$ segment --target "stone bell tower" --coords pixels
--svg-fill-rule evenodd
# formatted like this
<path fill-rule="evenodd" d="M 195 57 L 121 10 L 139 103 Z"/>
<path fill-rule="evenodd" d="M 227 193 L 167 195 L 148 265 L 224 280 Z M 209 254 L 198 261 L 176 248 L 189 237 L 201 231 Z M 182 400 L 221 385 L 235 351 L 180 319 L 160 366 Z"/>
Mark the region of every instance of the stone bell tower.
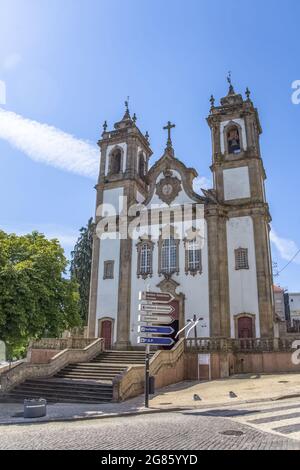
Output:
<path fill-rule="evenodd" d="M 101 153 L 101 159 L 98 183 L 96 187 L 97 192 L 96 207 L 96 224 L 101 220 L 101 215 L 97 209 L 101 204 L 109 204 L 115 211 L 117 217 L 134 203 L 143 201 L 146 197 L 148 189 L 147 183 L 148 163 L 152 152 L 150 148 L 148 133 L 144 136 L 138 128 L 136 124 L 137 119 L 135 114 L 131 117 L 128 106 L 128 102 L 125 102 L 126 109 L 122 120 L 114 124 L 114 129 L 109 132 L 107 122 L 104 123 L 102 137 L 98 143 Z M 111 321 L 111 344 L 120 349 L 126 349 L 129 345 L 130 313 L 131 269 L 132 240 L 128 237 L 120 237 L 117 232 L 117 240 L 99 240 L 96 234 L 94 238 L 90 296 L 88 331 L 91 337 L 101 336 L 101 320 Z"/>
<path fill-rule="evenodd" d="M 223 229 L 226 222 L 226 229 L 223 233 L 227 247 L 227 260 L 222 260 L 221 265 L 228 267 L 228 281 L 229 291 L 227 296 L 224 284 L 223 301 L 223 310 L 229 307 L 230 318 L 223 312 L 223 328 L 218 330 L 224 334 L 230 326 L 231 336 L 238 337 L 246 333 L 239 325 L 240 319 L 247 318 L 252 320 L 252 337 L 273 337 L 273 312 L 272 269 L 269 234 L 271 219 L 265 193 L 265 183 L 266 175 L 261 155 L 259 138 L 262 131 L 257 110 L 250 98 L 250 91 L 246 89 L 246 99 L 235 92 L 229 76 L 229 92 L 220 102 L 220 106 L 215 106 L 215 100 L 211 96 L 211 108 L 208 123 L 211 129 L 213 147 L 211 168 L 214 182 L 214 193 L 223 221 Z M 258 299 L 257 306 L 251 297 Z"/>

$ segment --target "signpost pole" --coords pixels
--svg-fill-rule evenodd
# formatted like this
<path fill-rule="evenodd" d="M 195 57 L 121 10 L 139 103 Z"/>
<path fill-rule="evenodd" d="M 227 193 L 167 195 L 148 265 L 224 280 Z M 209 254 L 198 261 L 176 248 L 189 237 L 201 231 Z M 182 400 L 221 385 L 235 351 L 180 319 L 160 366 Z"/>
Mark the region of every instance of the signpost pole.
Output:
<path fill-rule="evenodd" d="M 150 346 L 148 343 L 146 346 L 145 366 L 145 408 L 149 408 L 149 387 L 150 367 Z"/>

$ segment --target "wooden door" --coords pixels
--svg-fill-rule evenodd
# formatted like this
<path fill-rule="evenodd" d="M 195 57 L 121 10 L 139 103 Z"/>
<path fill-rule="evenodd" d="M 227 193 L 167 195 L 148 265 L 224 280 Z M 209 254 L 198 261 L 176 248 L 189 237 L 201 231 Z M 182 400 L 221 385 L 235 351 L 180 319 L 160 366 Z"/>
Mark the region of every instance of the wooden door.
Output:
<path fill-rule="evenodd" d="M 244 339 L 253 338 L 253 330 L 252 319 L 249 317 L 242 317 L 238 319 L 238 338 L 240 339 Z"/>
<path fill-rule="evenodd" d="M 110 320 L 103 320 L 101 323 L 101 333 L 100 337 L 104 339 L 104 346 L 106 350 L 110 350 L 112 347 L 112 321 Z"/>

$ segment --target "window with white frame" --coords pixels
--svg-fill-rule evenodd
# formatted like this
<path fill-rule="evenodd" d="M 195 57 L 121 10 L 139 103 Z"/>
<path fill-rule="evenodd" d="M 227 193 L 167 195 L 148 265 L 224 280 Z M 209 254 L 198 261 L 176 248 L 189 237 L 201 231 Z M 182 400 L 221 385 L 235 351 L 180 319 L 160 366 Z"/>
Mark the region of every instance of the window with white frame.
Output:
<path fill-rule="evenodd" d="M 235 250 L 235 269 L 238 270 L 247 270 L 249 269 L 248 254 L 248 249 L 244 248 L 239 248 Z"/>
<path fill-rule="evenodd" d="M 166 239 L 162 241 L 161 248 L 160 261 L 161 259 L 160 268 L 160 272 L 164 274 L 171 274 L 178 271 L 178 241 L 171 237 L 170 239 Z"/>
<path fill-rule="evenodd" d="M 200 245 L 198 240 L 194 239 L 185 242 L 185 270 L 186 274 L 191 273 L 189 274 L 195 275 L 202 272 L 202 267 L 201 250 Z"/>
<path fill-rule="evenodd" d="M 137 270 L 137 276 L 139 277 L 143 277 L 144 279 L 148 277 L 151 277 L 153 272 L 152 269 L 153 260 L 152 262 L 153 254 L 153 243 L 149 240 L 145 241 L 141 241 L 141 242 L 137 244 L 138 253 Z"/>

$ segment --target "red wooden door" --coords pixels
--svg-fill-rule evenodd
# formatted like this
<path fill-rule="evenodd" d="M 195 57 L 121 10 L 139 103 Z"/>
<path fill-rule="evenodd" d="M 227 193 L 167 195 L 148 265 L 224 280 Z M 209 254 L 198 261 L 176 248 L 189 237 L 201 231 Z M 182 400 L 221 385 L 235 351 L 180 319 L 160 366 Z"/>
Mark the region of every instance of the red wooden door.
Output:
<path fill-rule="evenodd" d="M 107 350 L 111 349 L 112 345 L 112 321 L 110 320 L 105 320 L 101 322 L 101 338 L 105 339 L 104 340 L 104 345 L 106 350 Z"/>
<path fill-rule="evenodd" d="M 253 332 L 252 323 L 252 319 L 248 317 L 240 317 L 238 321 L 238 338 L 242 338 L 240 339 L 247 338 L 253 338 Z"/>

